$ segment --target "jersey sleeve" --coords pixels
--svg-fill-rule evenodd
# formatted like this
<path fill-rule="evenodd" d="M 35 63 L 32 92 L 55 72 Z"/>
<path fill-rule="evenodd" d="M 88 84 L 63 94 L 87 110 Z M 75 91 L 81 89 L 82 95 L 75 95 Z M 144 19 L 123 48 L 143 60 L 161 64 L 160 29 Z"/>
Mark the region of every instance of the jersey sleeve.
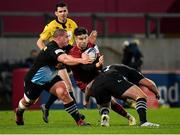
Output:
<path fill-rule="evenodd" d="M 57 60 L 57 57 L 62 54 L 65 54 L 64 50 L 55 46 L 51 45 L 49 46 L 48 47 L 48 52 L 50 56 Z"/>

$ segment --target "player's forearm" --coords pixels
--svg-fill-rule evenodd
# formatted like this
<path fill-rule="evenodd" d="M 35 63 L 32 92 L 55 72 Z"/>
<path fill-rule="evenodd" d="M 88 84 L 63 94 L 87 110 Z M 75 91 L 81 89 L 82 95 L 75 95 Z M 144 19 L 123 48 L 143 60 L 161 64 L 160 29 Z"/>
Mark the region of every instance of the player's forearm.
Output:
<path fill-rule="evenodd" d="M 90 99 L 91 95 L 90 96 L 89 90 L 86 89 L 85 92 L 85 102 L 88 103 Z"/>
<path fill-rule="evenodd" d="M 68 73 L 66 69 L 62 69 L 60 70 L 59 70 L 58 74 L 62 79 L 63 80 L 65 81 L 66 87 L 69 92 L 73 91 L 72 83 L 71 83 Z"/>
<path fill-rule="evenodd" d="M 61 62 L 67 65 L 76 65 L 81 63 L 81 59 L 79 58 L 75 58 L 71 56 L 66 54 L 61 54 L 63 55 L 58 56 L 57 60 L 60 62 Z"/>
<path fill-rule="evenodd" d="M 85 100 L 87 103 L 92 95 L 91 87 L 94 81 L 93 79 L 86 87 L 85 92 Z"/>
<path fill-rule="evenodd" d="M 66 56 L 68 57 L 65 57 L 64 62 L 64 64 L 71 65 L 76 65 L 82 63 L 83 60 L 80 58 L 75 58 L 70 56 Z"/>
<path fill-rule="evenodd" d="M 142 85 L 146 87 L 152 92 L 156 95 L 159 95 L 159 93 L 158 89 L 156 85 L 152 80 L 145 78 L 141 80 L 140 83 Z"/>
<path fill-rule="evenodd" d="M 159 94 L 158 89 L 156 86 L 157 85 L 153 85 L 150 90 L 156 95 Z"/>
<path fill-rule="evenodd" d="M 41 38 L 39 38 L 37 42 L 37 45 L 40 50 L 44 49 L 46 47 L 45 44 Z"/>

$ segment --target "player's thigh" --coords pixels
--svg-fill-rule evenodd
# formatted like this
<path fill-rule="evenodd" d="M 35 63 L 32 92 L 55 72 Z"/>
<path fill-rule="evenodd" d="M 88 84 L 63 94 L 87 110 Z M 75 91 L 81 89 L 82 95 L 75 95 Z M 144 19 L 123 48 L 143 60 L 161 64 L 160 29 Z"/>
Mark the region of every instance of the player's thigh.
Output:
<path fill-rule="evenodd" d="M 147 96 L 146 95 L 138 86 L 134 85 L 132 86 L 123 93 L 122 97 L 125 98 L 130 98 L 136 100 L 139 98 L 145 98 L 145 100 Z"/>
<path fill-rule="evenodd" d="M 56 91 L 58 88 L 62 88 L 66 89 L 66 87 L 64 82 L 58 75 L 54 77 L 50 82 L 45 84 L 44 86 L 46 91 L 47 91 L 53 94 L 53 95 L 57 95 Z"/>
<path fill-rule="evenodd" d="M 119 79 L 111 81 L 110 85 L 109 83 L 109 87 L 108 90 L 109 88 L 111 92 L 113 97 L 117 98 L 121 98 L 124 92 L 128 90 L 133 84 L 130 82 L 120 77 Z"/>
<path fill-rule="evenodd" d="M 26 97 L 30 100 L 34 101 L 39 98 L 40 95 L 43 90 L 43 87 L 39 85 L 35 84 L 31 82 L 25 82 L 24 91 Z"/>

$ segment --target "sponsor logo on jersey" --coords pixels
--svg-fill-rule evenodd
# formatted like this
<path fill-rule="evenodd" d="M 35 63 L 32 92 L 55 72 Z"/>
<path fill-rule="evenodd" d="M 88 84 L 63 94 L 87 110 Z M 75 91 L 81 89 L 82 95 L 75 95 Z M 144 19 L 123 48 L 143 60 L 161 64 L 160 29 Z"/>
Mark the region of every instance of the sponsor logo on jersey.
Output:
<path fill-rule="evenodd" d="M 55 50 L 55 52 L 56 54 L 63 53 L 65 52 L 61 49 L 59 49 Z"/>

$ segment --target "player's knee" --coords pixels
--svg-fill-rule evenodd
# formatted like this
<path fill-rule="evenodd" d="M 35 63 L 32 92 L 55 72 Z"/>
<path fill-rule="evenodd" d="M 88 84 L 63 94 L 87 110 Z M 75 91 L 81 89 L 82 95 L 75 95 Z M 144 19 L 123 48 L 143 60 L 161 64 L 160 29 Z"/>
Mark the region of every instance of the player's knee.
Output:
<path fill-rule="evenodd" d="M 136 100 L 137 101 L 139 99 L 143 99 L 147 101 L 147 96 L 144 94 L 140 95 L 139 95 Z"/>
<path fill-rule="evenodd" d="M 56 90 L 59 91 L 57 93 L 59 98 L 64 102 L 66 102 L 71 99 L 71 98 L 68 92 L 64 89 L 60 89 Z"/>
<path fill-rule="evenodd" d="M 147 95 L 143 93 L 138 97 L 146 100 L 147 100 Z"/>

